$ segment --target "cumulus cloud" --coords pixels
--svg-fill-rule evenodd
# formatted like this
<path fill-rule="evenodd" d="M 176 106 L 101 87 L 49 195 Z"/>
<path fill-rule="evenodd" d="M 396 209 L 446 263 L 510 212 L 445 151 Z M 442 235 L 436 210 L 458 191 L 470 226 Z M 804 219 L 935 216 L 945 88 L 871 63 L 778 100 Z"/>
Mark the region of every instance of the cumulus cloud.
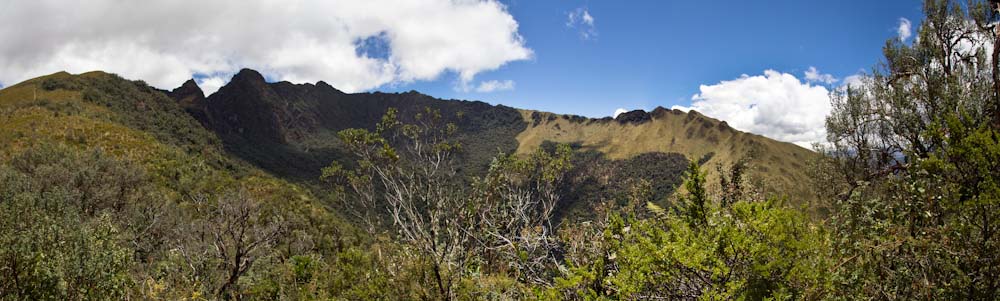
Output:
<path fill-rule="evenodd" d="M 804 74 L 807 81 L 812 82 L 818 82 L 828 84 L 833 84 L 839 80 L 831 74 L 824 74 L 818 71 L 817 68 L 811 66 Z"/>
<path fill-rule="evenodd" d="M 899 18 L 899 24 L 897 30 L 898 35 L 901 42 L 906 42 L 912 35 L 912 26 L 911 21 L 905 18 Z"/>
<path fill-rule="evenodd" d="M 590 14 L 588 9 L 584 7 L 580 7 L 567 13 L 567 20 L 566 25 L 568 28 L 577 29 L 581 38 L 585 40 L 589 40 L 596 39 L 598 34 L 593 16 Z"/>
<path fill-rule="evenodd" d="M 866 77 L 866 75 L 860 73 L 854 75 L 848 76 L 844 78 L 843 87 L 860 87 L 864 84 L 864 80 Z"/>
<path fill-rule="evenodd" d="M 497 81 L 499 80 L 491 80 L 489 81 L 483 81 L 476 87 L 475 91 L 481 93 L 487 93 L 501 91 L 507 91 L 515 89 L 515 82 L 511 80 Z"/>
<path fill-rule="evenodd" d="M 822 86 L 814 85 L 801 81 L 793 75 L 772 70 L 766 70 L 763 75 L 752 76 L 744 75 L 735 80 L 723 81 L 717 84 L 700 86 L 700 93 L 693 95 L 691 107 L 673 106 L 677 110 L 695 110 L 708 116 L 726 121 L 732 126 L 737 129 L 763 135 L 778 140 L 794 143 L 807 148 L 814 142 L 822 142 L 826 138 L 825 118 L 830 112 L 829 90 Z"/>
<path fill-rule="evenodd" d="M 471 82 L 476 74 L 496 69 L 509 62 L 528 59 L 534 55 L 518 32 L 518 23 L 498 0 L 429 0 L 395 1 L 390 0 L 336 1 L 223 0 L 219 1 L 173 0 L 132 1 L 106 0 L 83 1 L 41 0 L 6 3 L 0 13 L 0 83 L 8 84 L 61 70 L 77 73 L 92 70 L 104 70 L 144 80 L 157 87 L 171 88 L 196 75 L 202 75 L 206 90 L 219 86 L 220 80 L 244 67 L 255 68 L 271 79 L 299 82 L 326 81 L 345 91 L 361 91 L 392 83 L 432 80 L 446 73 L 455 73 L 462 83 Z M 385 49 L 368 49 L 373 44 Z"/>
<path fill-rule="evenodd" d="M 614 111 L 613 118 L 616 118 L 621 114 L 628 112 L 629 111 L 623 108 L 619 108 Z"/>
<path fill-rule="evenodd" d="M 203 91 L 208 94 L 213 93 L 226 84 L 231 76 L 216 76 L 212 77 L 199 78 L 195 81 Z"/>

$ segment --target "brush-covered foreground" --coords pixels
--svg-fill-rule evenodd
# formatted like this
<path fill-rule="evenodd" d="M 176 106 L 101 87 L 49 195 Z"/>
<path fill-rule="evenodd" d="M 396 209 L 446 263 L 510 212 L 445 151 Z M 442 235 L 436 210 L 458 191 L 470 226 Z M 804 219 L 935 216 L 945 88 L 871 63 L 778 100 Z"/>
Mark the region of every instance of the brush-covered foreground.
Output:
<path fill-rule="evenodd" d="M 814 153 L 733 130 L 704 116 L 669 111 L 631 112 L 618 119 L 597 120 L 525 111 L 473 102 L 442 101 L 418 94 L 344 94 L 326 85 L 267 84 L 253 71 L 244 71 L 218 93 L 206 97 L 191 83 L 169 93 L 101 71 L 77 75 L 58 73 L 0 89 L 0 300 L 212 299 L 405 300 L 535 299 L 556 300 L 878 299 L 995 300 L 1000 296 L 1000 51 L 987 2 L 927 1 L 918 40 L 910 46 L 891 39 L 885 47 L 885 61 L 859 85 L 834 90 L 828 144 Z M 815 200 L 795 199 L 809 193 Z"/>

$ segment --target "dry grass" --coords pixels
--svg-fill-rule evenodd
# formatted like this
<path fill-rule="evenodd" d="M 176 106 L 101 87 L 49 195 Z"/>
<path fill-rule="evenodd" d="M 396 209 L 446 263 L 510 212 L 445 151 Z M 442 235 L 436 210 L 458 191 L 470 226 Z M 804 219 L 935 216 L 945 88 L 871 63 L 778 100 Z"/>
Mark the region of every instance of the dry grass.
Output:
<path fill-rule="evenodd" d="M 642 124 L 623 124 L 613 121 L 587 120 L 580 122 L 547 112 L 537 112 L 542 117 L 537 125 L 532 115 L 537 111 L 521 110 L 522 115 L 529 127 L 517 136 L 519 144 L 518 153 L 526 153 L 538 147 L 546 140 L 562 143 L 580 143 L 583 148 L 600 151 L 612 159 L 623 159 L 650 152 L 681 153 L 689 159 L 696 161 L 711 153 L 713 157 L 702 165 L 707 172 L 710 183 L 717 184 L 719 176 L 715 166 L 726 166 L 750 154 L 755 154 L 752 166 L 751 178 L 767 187 L 770 192 L 788 196 L 793 204 L 807 204 L 815 198 L 815 194 L 806 182 L 806 167 L 809 160 L 817 158 L 818 154 L 793 144 L 777 141 L 758 135 L 740 132 L 719 121 L 694 112 L 688 113 L 675 110 L 661 110 L 653 114 L 653 120 Z"/>

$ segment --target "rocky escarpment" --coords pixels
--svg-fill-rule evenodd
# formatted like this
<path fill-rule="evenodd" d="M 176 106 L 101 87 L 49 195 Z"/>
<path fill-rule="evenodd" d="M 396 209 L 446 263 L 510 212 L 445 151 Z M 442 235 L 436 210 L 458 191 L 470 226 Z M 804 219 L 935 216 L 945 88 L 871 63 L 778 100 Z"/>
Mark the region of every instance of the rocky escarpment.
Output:
<path fill-rule="evenodd" d="M 205 126 L 215 132 L 232 152 L 273 172 L 299 178 L 316 178 L 320 169 L 331 161 L 345 159 L 335 133 L 350 128 L 373 128 L 389 108 L 397 108 L 401 122 L 412 122 L 413 117 L 429 108 L 440 112 L 444 122 L 458 125 L 459 131 L 455 138 L 464 146 L 463 170 L 484 170 L 490 158 L 500 152 L 513 153 L 517 148 L 516 135 L 526 127 L 517 109 L 474 101 L 442 100 L 413 91 L 402 93 L 345 93 L 322 81 L 312 84 L 294 84 L 286 81 L 270 83 L 258 72 L 244 68 L 226 85 L 206 98 L 194 82 L 190 81 L 168 93 Z"/>
<path fill-rule="evenodd" d="M 616 196 L 621 189 L 615 183 L 636 177 L 664 184 L 655 191 L 659 197 L 674 190 L 685 162 L 698 161 L 707 166 L 710 181 L 716 181 L 715 169 L 748 157 L 755 157 L 755 168 L 751 176 L 770 182 L 775 187 L 797 199 L 808 199 L 811 193 L 796 181 L 804 177 L 804 165 L 814 154 L 797 146 L 734 130 L 727 123 L 696 113 L 658 107 L 651 111 L 636 110 L 600 119 L 523 110 L 476 101 L 442 100 L 413 91 L 402 93 L 345 93 L 324 82 L 297 84 L 286 82 L 270 83 L 258 72 L 245 68 L 216 93 L 206 97 L 192 80 L 168 93 L 191 114 L 219 136 L 230 153 L 284 178 L 313 181 L 317 179 L 321 168 L 333 161 L 351 164 L 337 136 L 338 131 L 349 128 L 373 128 L 389 108 L 398 108 L 400 121 L 413 122 L 413 117 L 429 108 L 439 111 L 444 121 L 458 126 L 457 139 L 463 146 L 460 170 L 470 174 L 482 173 L 497 153 L 529 153 L 550 142 L 575 144 L 582 158 L 591 158 L 600 165 L 580 163 L 582 175 L 608 169 L 599 177 L 582 177 L 593 180 L 593 185 L 579 186 L 596 188 L 567 194 L 587 208 L 588 204 Z M 664 173 L 641 169 L 650 166 Z"/>
<path fill-rule="evenodd" d="M 203 125 L 207 125 L 211 124 L 205 95 L 195 81 L 191 79 L 182 84 L 183 85 L 171 91 L 165 92 L 169 97 L 175 99 L 184 110 Z"/>

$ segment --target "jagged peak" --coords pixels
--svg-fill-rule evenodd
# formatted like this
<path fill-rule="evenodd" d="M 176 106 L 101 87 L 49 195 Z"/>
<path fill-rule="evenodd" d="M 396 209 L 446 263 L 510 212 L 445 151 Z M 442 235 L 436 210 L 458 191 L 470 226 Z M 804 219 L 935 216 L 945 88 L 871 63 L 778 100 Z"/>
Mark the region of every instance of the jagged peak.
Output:
<path fill-rule="evenodd" d="M 262 74 L 255 70 L 247 68 L 243 68 L 236 74 L 231 79 L 230 83 L 239 82 L 266 83 L 264 76 Z"/>
<path fill-rule="evenodd" d="M 205 96 L 203 91 L 194 79 L 189 79 L 180 86 L 167 93 L 176 99 L 180 98 L 175 96 L 194 96 L 200 98 L 204 98 Z"/>
<path fill-rule="evenodd" d="M 228 83 L 223 86 L 215 93 L 208 97 L 210 102 L 216 99 L 227 98 L 233 95 L 243 95 L 248 92 L 237 92 L 240 91 L 256 91 L 251 94 L 259 95 L 262 93 L 269 93 L 270 88 L 264 77 L 258 72 L 252 69 L 244 68 L 234 75 Z"/>
<path fill-rule="evenodd" d="M 328 90 L 337 94 L 345 94 L 345 93 L 324 81 L 319 81 L 314 84 L 310 83 L 300 83 L 298 84 L 287 81 L 281 81 L 273 83 L 268 83 L 263 75 L 259 72 L 255 70 L 247 68 L 243 68 L 233 76 L 229 83 L 226 84 L 221 90 L 233 85 L 248 85 L 260 87 L 266 85 L 277 86 L 298 87 L 317 88 L 321 90 Z"/>
<path fill-rule="evenodd" d="M 189 79 L 183 83 L 179 88 L 198 88 L 200 91 L 200 88 L 194 79 Z"/>
<path fill-rule="evenodd" d="M 327 83 L 324 81 L 319 81 L 316 83 L 316 87 L 324 89 L 330 89 L 335 91 L 339 93 L 345 93 L 340 90 Z"/>

